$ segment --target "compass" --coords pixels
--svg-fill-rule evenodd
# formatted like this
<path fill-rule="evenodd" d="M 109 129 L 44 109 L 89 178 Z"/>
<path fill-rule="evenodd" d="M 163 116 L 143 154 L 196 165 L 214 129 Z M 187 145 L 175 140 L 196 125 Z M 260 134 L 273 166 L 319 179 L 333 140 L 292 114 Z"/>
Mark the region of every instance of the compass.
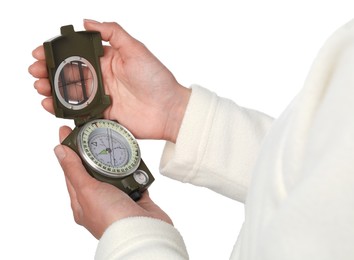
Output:
<path fill-rule="evenodd" d="M 116 121 L 104 119 L 103 112 L 111 104 L 109 96 L 104 93 L 99 57 L 103 55 L 103 48 L 100 33 L 93 31 L 75 31 L 72 25 L 61 26 L 61 34 L 43 43 L 48 73 L 52 91 L 54 110 L 56 117 L 75 120 L 75 127 L 70 134 L 62 143 L 70 147 L 81 157 L 83 164 L 90 175 L 101 181 L 109 183 L 122 190 L 136 200 L 140 199 L 142 192 L 148 188 L 154 180 L 154 178 L 142 159 L 138 143 L 130 131 Z"/>
<path fill-rule="evenodd" d="M 95 120 L 84 125 L 80 130 L 78 137 L 78 149 L 81 156 L 85 158 L 85 159 L 92 168 L 96 169 L 99 173 L 108 177 L 117 178 L 126 176 L 136 171 L 140 162 L 140 151 L 137 141 L 129 131 L 121 125 L 113 121 L 107 120 Z"/>

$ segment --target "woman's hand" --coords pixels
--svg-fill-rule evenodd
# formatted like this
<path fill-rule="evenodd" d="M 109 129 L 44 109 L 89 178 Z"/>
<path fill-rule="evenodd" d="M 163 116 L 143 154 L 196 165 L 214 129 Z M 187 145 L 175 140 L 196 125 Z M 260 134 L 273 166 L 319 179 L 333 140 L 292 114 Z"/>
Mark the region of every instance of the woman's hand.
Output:
<path fill-rule="evenodd" d="M 112 185 L 98 181 L 89 175 L 82 164 L 81 160 L 76 153 L 64 145 L 58 145 L 55 149 L 55 153 L 64 172 L 67 186 L 70 197 L 74 218 L 77 223 L 83 226 L 93 234 L 98 239 L 102 236 L 103 232 L 114 222 L 127 217 L 144 216 L 159 219 L 171 224 L 172 222 L 168 215 L 164 212 L 151 200 L 147 191 L 144 192 L 142 198 L 137 202 L 133 201 L 128 195 Z M 69 127 L 62 127 L 59 133 L 61 142 L 72 131 Z"/>
<path fill-rule="evenodd" d="M 129 35 L 125 30 L 115 23 L 101 23 L 85 19 L 84 24 L 86 30 L 100 31 L 103 41 L 109 42 L 109 46 L 104 46 L 104 55 L 100 60 L 106 94 L 110 95 L 113 104 L 104 112 L 105 118 L 116 120 L 129 129 L 137 138 L 156 139 L 160 139 L 175 142 L 184 114 L 190 95 L 190 90 L 180 85 L 170 71 L 141 43 Z M 43 107 L 48 111 L 54 113 L 53 104 L 45 61 L 44 49 L 42 45 L 33 50 L 33 57 L 37 60 L 29 67 L 29 71 L 34 77 L 39 79 L 33 84 L 40 94 L 46 96 L 42 103 Z"/>

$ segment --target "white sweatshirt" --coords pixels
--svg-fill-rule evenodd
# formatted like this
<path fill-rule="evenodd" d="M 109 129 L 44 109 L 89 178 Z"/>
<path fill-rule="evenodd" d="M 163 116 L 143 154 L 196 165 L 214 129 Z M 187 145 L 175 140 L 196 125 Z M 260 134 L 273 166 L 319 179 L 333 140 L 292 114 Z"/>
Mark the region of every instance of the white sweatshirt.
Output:
<path fill-rule="evenodd" d="M 161 161 L 161 173 L 180 181 L 206 187 L 224 195 L 245 203 L 245 220 L 230 259 L 295 260 L 340 260 L 354 260 L 354 20 L 338 30 L 325 44 L 314 63 L 303 89 L 279 118 L 273 122 L 271 118 L 261 113 L 239 107 L 231 101 L 220 97 L 201 87 L 193 86 L 191 98 L 175 145 L 167 142 Z M 115 223 L 106 230 L 98 245 L 96 259 L 188 259 L 183 239 L 175 228 L 161 221 L 147 218 L 128 218 Z"/>

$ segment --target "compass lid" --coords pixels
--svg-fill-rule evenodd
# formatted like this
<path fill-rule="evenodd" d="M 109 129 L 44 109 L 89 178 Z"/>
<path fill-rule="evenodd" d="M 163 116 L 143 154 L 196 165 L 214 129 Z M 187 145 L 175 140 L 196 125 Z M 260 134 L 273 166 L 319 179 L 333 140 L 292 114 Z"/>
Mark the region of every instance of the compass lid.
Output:
<path fill-rule="evenodd" d="M 44 46 L 49 80 L 51 85 L 55 115 L 58 117 L 68 119 L 74 119 L 77 126 L 81 125 L 90 120 L 103 117 L 103 112 L 110 104 L 109 96 L 104 93 L 104 89 L 99 58 L 104 55 L 101 36 L 99 32 L 93 31 L 81 31 L 75 32 L 72 25 L 61 26 L 61 35 L 44 42 Z"/>

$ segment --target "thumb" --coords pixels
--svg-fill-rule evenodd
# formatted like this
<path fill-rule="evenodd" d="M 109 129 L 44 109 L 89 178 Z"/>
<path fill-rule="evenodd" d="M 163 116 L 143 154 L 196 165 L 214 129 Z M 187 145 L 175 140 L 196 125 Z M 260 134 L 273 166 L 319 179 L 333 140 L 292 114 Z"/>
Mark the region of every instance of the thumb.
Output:
<path fill-rule="evenodd" d="M 68 147 L 64 145 L 59 145 L 55 147 L 54 152 L 63 170 L 66 177 L 71 183 L 75 190 L 82 188 L 84 186 L 93 184 L 95 181 L 87 172 L 81 161 L 80 157 L 72 150 Z"/>
<path fill-rule="evenodd" d="M 84 26 L 86 30 L 90 30 L 99 31 L 103 40 L 109 42 L 112 47 L 118 49 L 124 47 L 129 47 L 133 42 L 134 44 L 135 39 L 128 34 L 120 25 L 114 22 L 103 22 L 103 23 L 88 19 L 84 19 Z"/>
<path fill-rule="evenodd" d="M 54 148 L 54 152 L 60 164 L 61 164 L 61 163 L 65 158 L 67 155 L 66 151 L 65 151 L 64 147 L 61 146 L 63 145 L 59 145 Z"/>

